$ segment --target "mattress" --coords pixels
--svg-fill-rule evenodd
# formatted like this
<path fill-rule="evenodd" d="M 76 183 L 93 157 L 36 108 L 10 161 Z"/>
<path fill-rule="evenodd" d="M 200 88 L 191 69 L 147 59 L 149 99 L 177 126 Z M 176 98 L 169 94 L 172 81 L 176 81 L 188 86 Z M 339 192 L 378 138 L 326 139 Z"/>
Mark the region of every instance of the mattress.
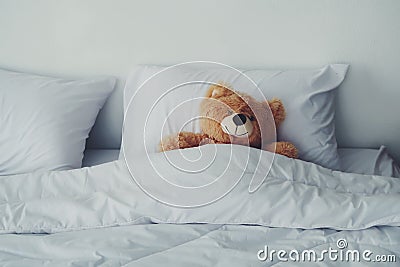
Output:
<path fill-rule="evenodd" d="M 353 173 L 379 175 L 400 178 L 400 167 L 390 155 L 385 146 L 382 146 L 378 149 L 343 148 L 339 148 L 338 150 L 341 163 L 341 167 L 340 171 Z M 89 167 L 113 161 L 118 159 L 120 150 L 116 149 L 89 149 L 84 152 L 83 167 Z"/>

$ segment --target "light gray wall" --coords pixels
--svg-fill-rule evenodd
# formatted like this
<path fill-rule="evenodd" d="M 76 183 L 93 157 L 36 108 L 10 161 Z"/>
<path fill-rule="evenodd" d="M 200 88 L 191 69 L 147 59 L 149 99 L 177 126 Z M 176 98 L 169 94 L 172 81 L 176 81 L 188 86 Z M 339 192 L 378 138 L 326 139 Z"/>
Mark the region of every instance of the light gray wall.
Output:
<path fill-rule="evenodd" d="M 119 87 L 102 112 L 88 145 L 112 148 L 119 146 L 122 117 L 122 97 L 121 88 L 125 77 L 133 66 L 140 63 L 169 64 L 192 60 L 210 60 L 238 66 L 295 68 L 320 66 L 327 63 L 344 62 L 351 64 L 351 69 L 345 82 L 339 90 L 337 101 L 337 135 L 340 145 L 346 147 L 377 147 L 384 143 L 400 160 L 400 75 L 399 71 L 400 57 L 400 1 L 396 0 L 245 0 L 238 1 L 224 0 L 187 1 L 171 0 L 167 1 L 97 0 L 0 0 L 0 66 L 46 74 L 66 76 L 82 76 L 96 74 L 111 74 L 120 78 Z"/>

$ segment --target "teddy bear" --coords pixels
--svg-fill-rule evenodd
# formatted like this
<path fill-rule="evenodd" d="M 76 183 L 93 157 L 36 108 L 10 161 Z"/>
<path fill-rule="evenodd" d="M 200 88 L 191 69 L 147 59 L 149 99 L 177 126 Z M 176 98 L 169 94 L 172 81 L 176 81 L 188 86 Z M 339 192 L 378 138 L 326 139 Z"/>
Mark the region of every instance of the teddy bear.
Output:
<path fill-rule="evenodd" d="M 295 146 L 289 142 L 275 142 L 275 137 L 276 129 L 283 121 L 286 115 L 284 107 L 281 100 L 275 98 L 269 101 L 258 101 L 249 95 L 236 91 L 225 83 L 220 82 L 210 86 L 205 96 L 200 105 L 200 133 L 186 132 L 181 132 L 164 137 L 159 144 L 159 151 L 164 151 L 189 148 L 207 144 L 234 144 L 245 145 L 277 153 L 292 158 L 297 158 L 298 152 Z"/>

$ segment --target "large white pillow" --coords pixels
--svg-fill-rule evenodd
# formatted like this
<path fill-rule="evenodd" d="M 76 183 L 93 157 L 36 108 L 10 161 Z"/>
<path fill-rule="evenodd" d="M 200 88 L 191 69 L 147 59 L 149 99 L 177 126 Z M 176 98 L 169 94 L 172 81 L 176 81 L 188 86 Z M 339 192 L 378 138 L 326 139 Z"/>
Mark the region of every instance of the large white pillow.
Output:
<path fill-rule="evenodd" d="M 299 151 L 299 158 L 308 161 L 333 169 L 340 169 L 340 164 L 335 136 L 334 111 L 334 89 L 338 87 L 344 79 L 349 65 L 342 64 L 331 64 L 318 69 L 298 70 L 246 70 L 242 72 L 253 80 L 267 99 L 276 97 L 282 100 L 287 112 L 286 119 L 278 130 L 278 140 L 289 141 L 295 144 Z M 184 102 L 193 99 L 203 97 L 209 85 L 196 83 L 184 86 L 178 90 L 162 95 L 175 85 L 192 81 L 204 81 L 213 82 L 224 81 L 232 85 L 234 89 L 261 98 L 255 86 L 250 86 L 247 78 L 237 72 L 225 67 L 216 67 L 212 64 L 205 63 L 194 66 L 189 64 L 167 69 L 159 66 L 138 66 L 127 81 L 124 94 L 124 105 L 126 109 L 133 95 L 136 95 L 129 108 L 134 115 L 138 128 L 134 135 L 125 138 L 134 138 L 139 151 L 144 138 L 149 152 L 155 152 L 160 138 L 160 131 L 164 135 L 179 131 L 184 124 L 191 118 L 198 116 L 198 101 Z M 191 131 L 199 131 L 198 125 L 194 124 L 183 129 Z M 147 111 L 155 102 L 151 115 L 147 118 Z M 139 129 L 143 124 L 146 119 L 146 131 Z M 179 105 L 179 111 L 171 113 Z"/>
<path fill-rule="evenodd" d="M 113 90 L 115 83 L 115 79 L 111 77 L 101 77 L 79 80 L 70 80 L 33 75 L 0 69 L 0 175 L 6 175 L 24 173 L 39 170 L 62 170 L 81 167 L 85 142 L 99 112 L 108 97 Z"/>

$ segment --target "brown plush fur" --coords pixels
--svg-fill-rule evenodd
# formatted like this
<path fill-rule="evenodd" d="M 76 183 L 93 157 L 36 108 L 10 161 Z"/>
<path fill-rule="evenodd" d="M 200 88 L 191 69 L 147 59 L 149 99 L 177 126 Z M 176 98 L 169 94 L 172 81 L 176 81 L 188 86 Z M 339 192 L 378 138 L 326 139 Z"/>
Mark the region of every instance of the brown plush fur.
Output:
<path fill-rule="evenodd" d="M 294 145 L 288 142 L 274 142 L 275 136 L 275 127 L 279 126 L 286 116 L 284 107 L 282 103 L 279 99 L 273 99 L 267 102 L 258 102 L 252 97 L 246 94 L 233 91 L 225 84 L 224 83 L 210 86 L 205 99 L 201 102 L 200 109 L 200 114 L 202 118 L 200 122 L 201 133 L 182 132 L 163 138 L 159 146 L 160 151 L 188 148 L 210 143 L 221 144 L 226 144 L 231 143 L 235 144 L 248 145 L 253 147 L 275 152 L 293 158 L 297 158 L 297 150 Z M 252 119 L 253 131 L 248 138 L 239 138 L 228 134 L 223 131 L 220 123 L 226 117 L 233 113 L 241 113 Z M 263 126 L 261 130 L 259 125 Z"/>

